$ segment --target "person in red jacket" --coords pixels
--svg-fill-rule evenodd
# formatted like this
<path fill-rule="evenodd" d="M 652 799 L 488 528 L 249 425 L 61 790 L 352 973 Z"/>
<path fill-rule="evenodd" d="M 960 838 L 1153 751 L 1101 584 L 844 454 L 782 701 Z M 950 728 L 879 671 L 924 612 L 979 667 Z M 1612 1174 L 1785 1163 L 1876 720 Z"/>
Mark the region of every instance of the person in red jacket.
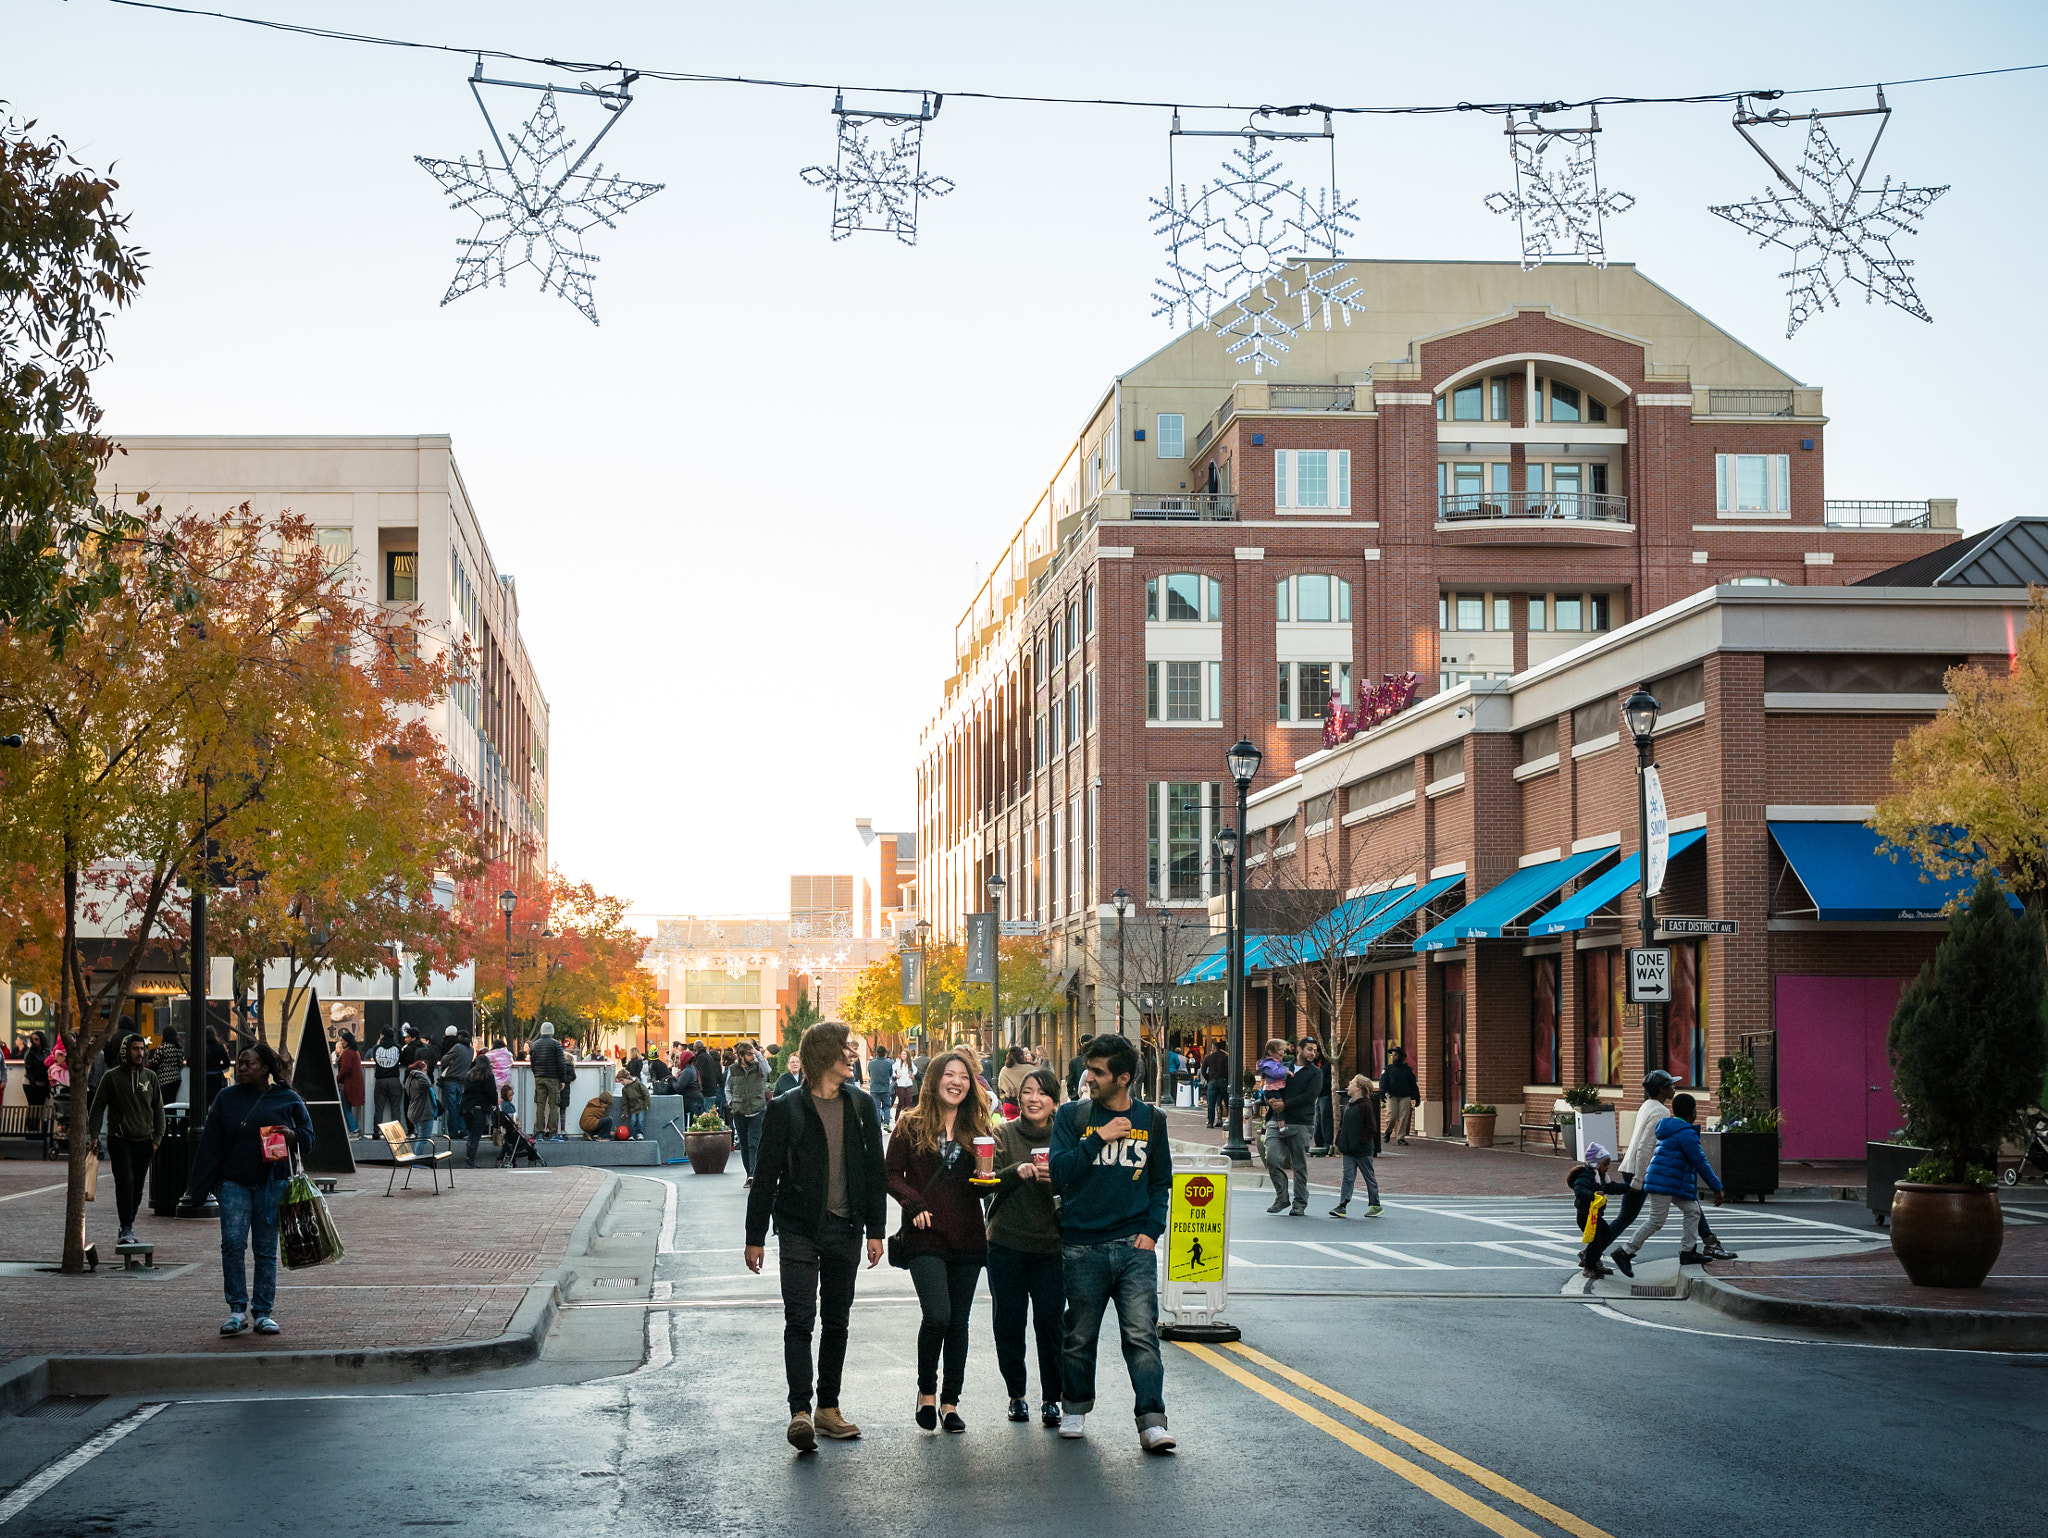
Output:
<path fill-rule="evenodd" d="M 361 1111 L 364 1101 L 363 1062 L 354 1038 L 348 1031 L 340 1034 L 340 1049 L 335 1058 L 336 1079 L 340 1090 L 347 1129 L 352 1137 L 360 1134 Z"/>

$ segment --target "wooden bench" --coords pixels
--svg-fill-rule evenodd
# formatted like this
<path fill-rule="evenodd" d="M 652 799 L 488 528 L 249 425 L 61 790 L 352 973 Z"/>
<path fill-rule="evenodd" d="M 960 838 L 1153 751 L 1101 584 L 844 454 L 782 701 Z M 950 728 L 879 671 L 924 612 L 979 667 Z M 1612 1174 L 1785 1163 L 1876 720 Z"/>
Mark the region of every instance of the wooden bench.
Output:
<path fill-rule="evenodd" d="M 20 1102 L 0 1105 L 0 1137 L 34 1141 L 43 1144 L 46 1158 L 49 1153 L 52 1108 L 49 1104 L 35 1105 Z"/>
<path fill-rule="evenodd" d="M 1554 1152 L 1562 1154 L 1561 1135 L 1565 1123 L 1560 1119 L 1562 1114 L 1554 1110 L 1548 1120 L 1532 1121 L 1527 1118 L 1525 1110 L 1519 1124 L 1519 1131 L 1525 1144 L 1531 1134 L 1547 1135 L 1551 1140 Z"/>
<path fill-rule="evenodd" d="M 407 1173 L 406 1190 L 415 1169 L 423 1166 L 429 1168 L 434 1178 L 436 1195 L 440 1194 L 439 1176 L 443 1165 L 448 1165 L 449 1191 L 455 1190 L 453 1167 L 453 1139 L 430 1136 L 419 1140 L 406 1131 L 402 1122 L 379 1123 L 378 1130 L 386 1142 L 394 1160 L 390 1179 L 387 1183 L 387 1197 L 391 1196 L 398 1171 L 402 1167 Z M 414 1147 L 415 1141 L 424 1141 L 427 1145 L 427 1152 L 418 1152 Z M 446 1144 L 438 1151 L 432 1145 L 438 1141 Z"/>

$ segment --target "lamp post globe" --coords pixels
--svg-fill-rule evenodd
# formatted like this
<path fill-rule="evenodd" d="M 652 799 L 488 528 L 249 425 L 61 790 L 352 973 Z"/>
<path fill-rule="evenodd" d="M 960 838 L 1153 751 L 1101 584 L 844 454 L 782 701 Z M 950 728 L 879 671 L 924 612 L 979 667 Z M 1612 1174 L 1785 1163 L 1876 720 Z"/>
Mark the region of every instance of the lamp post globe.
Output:
<path fill-rule="evenodd" d="M 1661 707 L 1659 703 L 1646 687 L 1639 686 L 1621 707 L 1623 717 L 1632 737 L 1640 749 L 1652 738 Z"/>

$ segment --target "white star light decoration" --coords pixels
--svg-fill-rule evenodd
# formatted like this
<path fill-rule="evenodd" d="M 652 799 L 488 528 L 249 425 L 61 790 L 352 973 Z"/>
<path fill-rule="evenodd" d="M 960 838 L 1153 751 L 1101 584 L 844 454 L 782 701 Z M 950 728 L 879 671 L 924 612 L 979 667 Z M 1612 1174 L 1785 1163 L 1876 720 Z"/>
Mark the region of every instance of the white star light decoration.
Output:
<path fill-rule="evenodd" d="M 832 238 L 836 241 L 862 231 L 893 234 L 905 245 L 916 244 L 918 207 L 922 196 L 943 197 L 955 189 L 951 179 L 924 173 L 920 167 L 924 119 L 838 112 L 837 161 L 833 169 L 815 165 L 803 168 L 799 175 L 808 186 L 833 188 Z M 893 125 L 872 136 L 866 129 L 874 121 Z"/>
<path fill-rule="evenodd" d="M 1636 202 L 1627 192 L 1601 190 L 1593 137 L 1599 130 L 1597 113 L 1589 130 L 1546 130 L 1537 126 L 1533 111 L 1529 125 L 1518 127 L 1510 121 L 1507 131 L 1516 177 L 1515 193 L 1493 192 L 1482 201 L 1489 212 L 1515 215 L 1521 238 L 1523 271 L 1532 270 L 1549 257 L 1577 256 L 1602 269 L 1607 264 L 1602 217 L 1626 213 Z"/>
<path fill-rule="evenodd" d="M 502 288 L 510 270 L 527 265 L 540 273 L 540 289 L 566 298 L 595 325 L 598 321 L 592 289 L 597 256 L 584 248 L 583 235 L 598 224 L 613 229 L 617 216 L 663 187 L 605 174 L 601 163 L 588 173 L 580 170 L 597 141 L 572 161 L 576 142 L 567 136 L 556 109 L 554 90 L 547 88 L 535 113 L 512 135 L 509 152 L 491 124 L 500 159 L 494 165 L 481 150 L 476 162 L 414 157 L 451 197 L 450 207 L 474 212 L 480 219 L 476 236 L 459 241 L 458 265 L 442 306 L 495 279 Z M 615 116 L 625 108 L 606 101 Z"/>
<path fill-rule="evenodd" d="M 1232 340 L 1225 351 L 1234 362 L 1250 361 L 1255 375 L 1290 350 L 1285 342 L 1319 322 L 1327 332 L 1335 314 L 1348 326 L 1351 313 L 1365 311 L 1337 251 L 1339 240 L 1356 231 L 1356 200 L 1341 202 L 1334 187 L 1319 189 L 1313 200 L 1290 181 L 1276 179 L 1278 156 L 1247 132 L 1244 144 L 1231 150 L 1224 171 L 1191 197 L 1185 187 L 1151 199 L 1151 221 L 1167 241 L 1167 274 L 1155 282 L 1155 316 L 1217 331 Z M 1299 321 L 1289 313 L 1288 300 L 1298 300 Z"/>
<path fill-rule="evenodd" d="M 1789 280 L 1788 339 L 1822 308 L 1841 306 L 1840 287 L 1852 283 L 1866 290 L 1866 303 L 1883 300 L 1929 323 L 1932 317 L 1920 300 L 1909 269 L 1913 263 L 1892 251 L 1893 238 L 1918 233 L 1917 223 L 1948 187 L 1894 186 L 1888 176 L 1878 189 L 1868 190 L 1815 114 L 1810 117 L 1808 137 L 1796 179 L 1788 176 L 1765 154 L 1787 189 L 1787 196 L 1774 189 L 1750 202 L 1710 207 L 1710 211 L 1760 238 L 1760 247 L 1777 243 L 1795 254 L 1793 266 L 1779 275 Z"/>

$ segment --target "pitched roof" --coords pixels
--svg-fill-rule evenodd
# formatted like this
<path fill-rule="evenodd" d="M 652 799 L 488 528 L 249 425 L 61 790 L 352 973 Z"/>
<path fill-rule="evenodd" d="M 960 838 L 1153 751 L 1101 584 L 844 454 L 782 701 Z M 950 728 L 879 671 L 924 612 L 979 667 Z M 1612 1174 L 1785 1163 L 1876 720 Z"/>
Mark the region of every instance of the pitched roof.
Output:
<path fill-rule="evenodd" d="M 1880 587 L 2017 587 L 2048 584 L 2048 516 L 2016 517 L 1995 528 L 1972 535 L 1861 580 L 1854 585 Z"/>

